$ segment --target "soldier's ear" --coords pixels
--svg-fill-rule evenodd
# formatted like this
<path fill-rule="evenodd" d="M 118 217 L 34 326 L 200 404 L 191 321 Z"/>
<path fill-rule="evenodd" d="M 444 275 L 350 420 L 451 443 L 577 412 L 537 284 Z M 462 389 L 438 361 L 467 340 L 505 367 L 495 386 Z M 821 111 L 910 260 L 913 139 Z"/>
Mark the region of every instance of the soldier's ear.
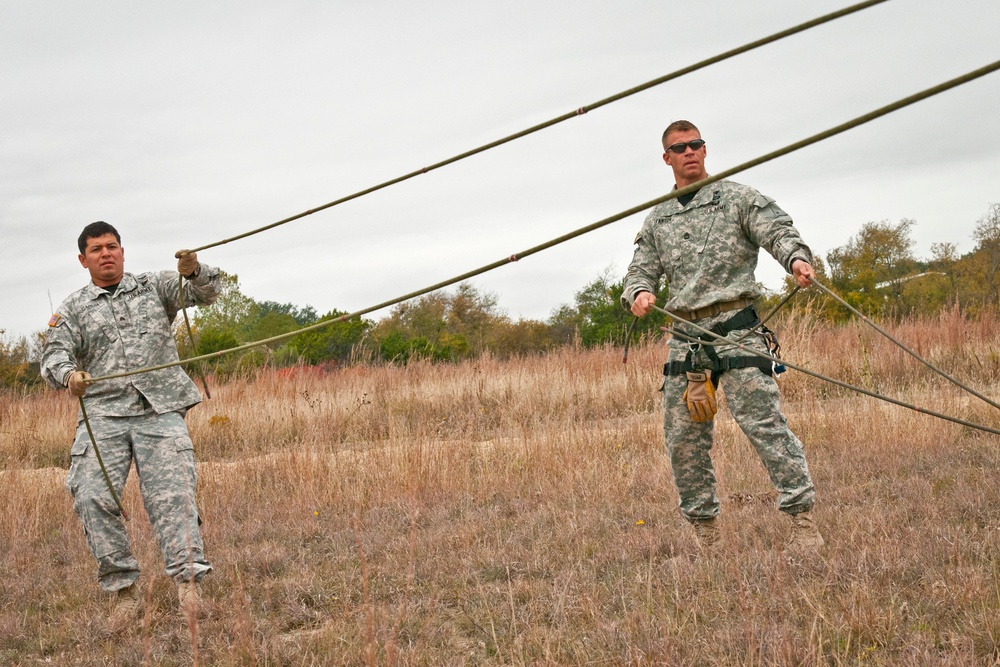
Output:
<path fill-rule="evenodd" d="M 83 268 L 88 268 L 86 258 L 84 254 L 78 254 L 78 259 L 80 263 Z"/>

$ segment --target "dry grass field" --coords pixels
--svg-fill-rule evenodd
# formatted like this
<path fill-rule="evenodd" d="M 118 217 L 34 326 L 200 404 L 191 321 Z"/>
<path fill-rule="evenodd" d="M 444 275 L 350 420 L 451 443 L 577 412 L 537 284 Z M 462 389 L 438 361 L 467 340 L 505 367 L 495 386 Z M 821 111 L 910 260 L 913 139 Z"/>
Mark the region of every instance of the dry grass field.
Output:
<path fill-rule="evenodd" d="M 691 530 L 680 518 L 663 445 L 658 389 L 662 344 L 635 347 L 626 366 L 618 349 L 560 351 L 544 357 L 450 365 L 269 371 L 213 388 L 213 397 L 188 414 L 199 463 L 199 495 L 207 553 L 216 569 L 204 582 L 209 614 L 195 629 L 182 624 L 132 476 L 124 495 L 134 549 L 144 569 L 145 616 L 124 634 L 108 632 L 108 603 L 95 584 L 95 568 L 63 483 L 75 418 L 75 402 L 64 392 L 0 399 L 0 665 L 1000 665 L 1000 438 L 829 386 L 792 370 L 782 378 L 785 413 L 806 446 L 818 493 L 816 515 L 828 543 L 822 560 L 791 562 L 782 551 L 790 522 L 774 508 L 776 496 L 749 445 L 724 408 L 717 419 L 716 459 L 725 543 L 716 557 L 699 557 Z M 834 326 L 800 317 L 778 325 L 787 358 L 794 363 L 925 407 L 997 428 L 1000 413 L 935 376 L 863 325 Z M 920 354 L 987 395 L 1000 397 L 1000 322 L 949 314 L 886 328 Z"/>

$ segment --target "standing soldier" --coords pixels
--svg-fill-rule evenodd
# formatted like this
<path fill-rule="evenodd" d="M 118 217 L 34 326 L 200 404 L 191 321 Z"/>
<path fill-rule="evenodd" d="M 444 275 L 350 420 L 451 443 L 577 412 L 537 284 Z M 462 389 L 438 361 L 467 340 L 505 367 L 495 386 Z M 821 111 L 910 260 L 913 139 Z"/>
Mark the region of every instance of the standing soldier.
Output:
<path fill-rule="evenodd" d="M 178 361 L 178 355 L 171 328 L 179 303 L 179 274 L 185 276 L 185 306 L 213 304 L 221 289 L 220 270 L 200 264 L 194 252 L 179 251 L 178 272 L 124 273 L 124 251 L 118 231 L 104 221 L 88 224 L 78 238 L 80 264 L 89 271 L 91 283 L 69 296 L 49 321 L 41 366 L 42 377 L 53 387 L 68 387 L 71 394 L 85 399 L 88 417 L 110 480 L 120 497 L 134 459 L 146 512 L 158 538 L 167 574 L 175 580 L 182 617 L 189 618 L 201 612 L 200 579 L 213 568 L 204 556 L 195 496 L 196 475 L 193 448 L 184 417 L 187 410 L 202 400 L 190 377 L 178 366 L 90 384 L 89 379 Z M 71 454 L 71 466 L 66 482 L 98 568 L 99 586 L 116 598 L 110 621 L 120 629 L 140 613 L 139 566 L 130 549 L 128 536 L 80 415 Z"/>
<path fill-rule="evenodd" d="M 656 302 L 655 293 L 662 276 L 669 286 L 668 310 L 703 327 L 766 353 L 767 345 L 750 331 L 760 323 L 751 301 L 761 293 L 754 275 L 760 247 L 767 251 L 805 288 L 815 276 L 811 252 L 802 241 L 789 216 L 770 199 L 752 188 L 724 179 L 659 205 L 648 215 L 635 241 L 636 249 L 624 282 L 623 305 L 638 317 L 645 316 Z M 731 413 L 756 450 L 778 492 L 778 509 L 792 517 L 791 551 L 818 551 L 825 543 L 811 515 L 815 495 L 802 444 L 790 430 L 779 406 L 779 391 L 768 360 L 743 353 L 735 346 L 712 347 L 704 337 L 705 344 L 693 344 L 674 336 L 669 342 L 663 389 L 665 437 L 683 517 L 693 524 L 700 546 L 705 550 L 719 542 L 719 504 L 711 455 L 716 386 L 722 385 Z M 672 169 L 677 190 L 708 177 L 704 164 L 707 150 L 697 126 L 682 120 L 671 123 L 662 136 L 664 162 Z M 697 339 L 704 334 L 680 324 L 676 330 Z"/>

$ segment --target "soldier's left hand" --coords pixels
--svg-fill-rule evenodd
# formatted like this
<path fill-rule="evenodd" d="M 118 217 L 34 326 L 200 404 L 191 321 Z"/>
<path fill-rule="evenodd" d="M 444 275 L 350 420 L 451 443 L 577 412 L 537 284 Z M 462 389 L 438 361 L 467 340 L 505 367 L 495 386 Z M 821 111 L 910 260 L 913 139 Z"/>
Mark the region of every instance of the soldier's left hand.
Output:
<path fill-rule="evenodd" d="M 68 389 L 73 396 L 83 397 L 86 393 L 91 375 L 84 371 L 73 371 L 66 380 Z"/>
<path fill-rule="evenodd" d="M 188 250 L 180 250 L 175 253 L 175 256 L 178 260 L 177 269 L 180 274 L 186 278 L 193 277 L 198 270 L 199 264 L 196 253 Z"/>
<path fill-rule="evenodd" d="M 811 264 L 803 260 L 799 259 L 793 262 L 792 267 L 792 274 L 800 288 L 808 288 L 816 277 L 815 271 Z"/>

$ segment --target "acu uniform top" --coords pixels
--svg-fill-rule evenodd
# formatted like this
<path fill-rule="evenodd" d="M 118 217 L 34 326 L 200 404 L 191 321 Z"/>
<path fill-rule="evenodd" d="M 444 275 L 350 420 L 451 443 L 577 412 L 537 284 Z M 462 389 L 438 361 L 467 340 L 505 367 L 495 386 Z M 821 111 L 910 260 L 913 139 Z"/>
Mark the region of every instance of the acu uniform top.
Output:
<path fill-rule="evenodd" d="M 52 387 L 64 387 L 71 371 L 82 370 L 96 377 L 170 363 L 179 360 L 171 325 L 180 308 L 178 288 L 179 274 L 171 270 L 135 275 L 125 272 L 113 294 L 91 283 L 64 300 L 50 321 L 47 329 L 41 367 L 41 375 Z M 103 381 L 90 385 L 86 395 L 88 415 L 92 417 L 114 417 L 139 415 L 145 411 L 144 400 L 158 415 L 187 408 L 202 401 L 198 389 L 179 365 L 170 368 Z M 221 290 L 220 269 L 201 264 L 197 276 L 184 284 L 186 306 L 208 305 L 214 302 Z"/>
<path fill-rule="evenodd" d="M 640 290 L 655 294 L 661 276 L 665 276 L 669 287 L 667 310 L 691 311 L 717 303 L 761 296 L 761 288 L 755 277 L 759 248 L 765 248 L 790 274 L 792 262 L 797 258 L 812 263 L 811 251 L 803 242 L 788 215 L 769 198 L 750 187 L 726 180 L 721 180 L 700 189 L 685 207 L 675 199 L 657 205 L 647 217 L 636 239 L 634 256 L 626 275 L 622 301 L 627 310 Z"/>

